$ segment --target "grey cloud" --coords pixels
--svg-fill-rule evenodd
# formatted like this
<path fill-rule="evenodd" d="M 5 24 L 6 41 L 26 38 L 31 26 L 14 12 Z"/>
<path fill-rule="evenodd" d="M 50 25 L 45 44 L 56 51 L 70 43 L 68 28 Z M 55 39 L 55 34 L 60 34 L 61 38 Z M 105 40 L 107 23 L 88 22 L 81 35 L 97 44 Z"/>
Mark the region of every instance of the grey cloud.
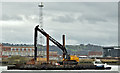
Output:
<path fill-rule="evenodd" d="M 20 15 L 24 15 L 28 16 L 33 15 L 38 15 L 39 13 L 38 3 L 31 2 L 33 3 L 29 2 L 4 2 L 6 3 L 2 3 L 2 11 L 3 15 L 15 16 Z"/>
<path fill-rule="evenodd" d="M 45 27 L 46 31 L 52 30 L 54 32 L 48 32 L 57 40 L 61 40 L 61 36 L 62 34 L 66 34 L 66 39 L 76 41 L 78 44 L 83 43 L 93 43 L 102 45 L 116 44 L 117 33 L 116 31 L 117 27 L 116 15 L 117 17 L 116 11 L 117 13 L 117 3 L 76 3 L 77 2 L 71 3 L 73 2 L 69 3 L 63 2 L 64 3 L 59 3 L 53 2 L 55 3 L 51 3 L 47 2 L 49 3 L 44 3 L 45 5 L 43 12 L 48 13 L 43 15 L 49 18 L 44 18 L 45 22 Z M 12 18 L 13 19 L 19 20 L 19 17 L 15 15 L 23 15 L 22 20 L 23 24 L 19 23 L 19 21 L 15 23 L 19 24 L 15 26 L 14 25 L 8 26 L 6 25 L 2 27 L 3 29 L 3 42 L 18 42 L 22 41 L 24 43 L 33 43 L 33 30 L 35 26 L 38 22 L 38 18 L 37 18 L 39 15 L 38 10 L 39 10 L 37 5 L 39 4 L 37 3 L 3 3 L 3 11 L 2 9 L 3 14 L 13 16 L 11 17 L 4 17 L 4 19 L 9 20 Z M 86 20 L 89 23 L 79 23 Z M 58 14 L 60 13 L 59 12 L 63 14 L 62 16 Z M 31 18 L 31 16 L 35 16 L 35 18 Z M 77 44 L 75 43 L 71 41 L 70 43 Z M 101 22 L 101 23 L 97 23 L 97 22 Z M 26 21 L 23 20 L 26 19 Z M 69 44 L 69 43 L 70 42 L 66 43 Z M 77 20 L 76 18 L 77 16 Z M 57 25 L 56 23 L 57 21 Z M 100 24 L 102 23 L 102 25 Z M 9 39 L 8 37 L 9 35 Z M 93 23 L 95 24 L 92 24 Z M 84 25 L 85 24 L 87 25 Z"/>
<path fill-rule="evenodd" d="M 67 29 L 59 29 L 61 28 L 60 26 L 58 30 L 57 28 L 52 30 L 57 30 L 55 31 L 52 33 L 51 33 L 54 38 L 55 36 L 55 39 L 60 40 L 61 40 L 60 42 L 62 42 L 62 38 L 62 35 L 65 34 L 66 36 L 66 41 L 67 43 L 65 44 L 75 44 L 75 43 L 71 41 L 72 42 L 68 42 L 68 40 L 73 40 L 77 42 L 77 44 L 83 43 L 86 44 L 91 43 L 103 45 L 107 45 L 109 41 L 110 46 L 112 44 L 117 44 L 117 32 L 116 31 L 112 31 L 113 30 L 116 28 L 109 28 L 109 29 L 113 29 L 110 31 L 111 30 L 105 30 L 108 29 L 108 28 L 104 27 L 100 27 L 102 28 L 95 31 L 94 28 L 97 28 L 96 26 L 94 27 L 94 26 L 91 28 L 87 28 L 86 26 L 86 30 L 84 26 L 80 26 L 76 28 L 74 25 L 74 30 L 72 29 L 73 27 L 69 27 L 69 29 L 65 28 Z M 82 27 L 83 29 L 84 30 L 81 29 Z M 112 32 L 112 36 L 111 34 Z"/>
<path fill-rule="evenodd" d="M 76 13 L 80 13 L 83 15 L 79 17 L 78 16 L 78 20 L 83 22 L 84 21 L 86 20 L 87 21 L 94 24 L 94 23 L 99 22 L 103 22 L 112 21 L 110 20 L 117 22 L 114 20 L 118 20 L 116 19 L 117 15 L 117 3 L 108 3 L 110 2 L 106 3 L 98 3 L 100 2 L 92 3 L 88 3 L 90 2 L 85 3 L 77 2 L 79 3 L 74 2 L 74 3 L 67 2 L 69 3 L 61 3 L 61 6 L 60 3 L 47 3 L 45 4 L 49 7 L 45 8 L 46 12 L 47 10 L 56 12 L 57 11 L 59 15 L 59 12 L 67 12 L 73 14 L 73 15 Z M 56 21 L 60 21 L 65 22 L 65 21 L 67 22 L 71 22 L 71 19 L 72 19 L 73 22 L 74 20 L 74 16 L 72 18 L 68 17 L 68 20 L 66 20 L 67 18 L 65 19 L 66 16 L 64 15 L 65 16 L 56 17 L 55 19 Z"/>
<path fill-rule="evenodd" d="M 118 4 L 118 46 L 120 46 L 120 1 Z"/>
<path fill-rule="evenodd" d="M 30 16 L 26 15 L 9 15 L 3 14 L 2 17 L 2 19 L 0 20 L 8 22 L 6 21 L 23 21 L 24 22 L 26 20 L 30 22 L 33 22 L 38 23 L 39 21 L 39 17 L 36 15 L 28 15 Z"/>
<path fill-rule="evenodd" d="M 23 19 L 23 18 L 17 15 L 12 16 L 10 15 L 4 15 L 6 14 L 2 15 L 2 20 L 4 21 L 13 20 L 17 20 L 22 21 Z"/>
<path fill-rule="evenodd" d="M 107 22 L 107 21 L 104 17 L 103 15 L 103 17 L 96 15 L 98 16 L 94 15 L 92 15 L 88 14 L 90 15 L 86 14 L 88 15 L 83 14 L 83 15 L 78 17 L 78 20 L 81 22 L 88 21 L 90 23 L 96 24 L 94 23 L 99 22 Z"/>
<path fill-rule="evenodd" d="M 33 43 L 33 32 L 35 24 L 28 22 L 23 23 L 25 24 L 21 24 L 18 26 L 16 25 L 12 26 L 8 25 L 7 27 L 7 25 L 3 25 L 2 28 L 2 41 L 6 42 L 15 43 Z"/>
<path fill-rule="evenodd" d="M 29 21 L 31 22 L 38 23 L 39 21 L 39 16 L 35 15 L 31 15 L 27 16 L 28 15 L 23 15 L 23 19 L 24 18 Z"/>
<path fill-rule="evenodd" d="M 59 16 L 53 17 L 53 19 L 51 20 L 63 23 L 70 23 L 75 21 L 76 20 L 72 17 L 74 16 L 68 15 L 62 15 L 64 16 Z"/>

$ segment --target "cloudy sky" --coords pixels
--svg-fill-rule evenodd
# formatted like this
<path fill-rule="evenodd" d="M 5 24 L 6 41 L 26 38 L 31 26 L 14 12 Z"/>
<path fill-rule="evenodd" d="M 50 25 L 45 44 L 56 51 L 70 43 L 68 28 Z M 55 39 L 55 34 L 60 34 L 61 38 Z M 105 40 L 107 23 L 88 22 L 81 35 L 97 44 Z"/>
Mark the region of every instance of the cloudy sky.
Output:
<path fill-rule="evenodd" d="M 118 3 L 116 2 L 44 2 L 43 15 L 44 18 L 43 23 L 43 29 L 53 37 L 61 43 L 62 43 L 62 35 L 65 34 L 66 36 L 66 44 L 89 44 L 87 43 L 102 45 L 117 45 L 118 41 L 118 13 Z M 15 2 L 4 2 L 6 3 L 2 3 L 2 18 L 0 21 L 2 24 L 0 27 L 2 27 L 2 39 L 1 37 L 2 42 L 13 43 L 20 43 L 33 44 L 33 41 L 34 27 L 39 24 L 39 13 L 38 2 L 23 2 L 19 3 Z"/>

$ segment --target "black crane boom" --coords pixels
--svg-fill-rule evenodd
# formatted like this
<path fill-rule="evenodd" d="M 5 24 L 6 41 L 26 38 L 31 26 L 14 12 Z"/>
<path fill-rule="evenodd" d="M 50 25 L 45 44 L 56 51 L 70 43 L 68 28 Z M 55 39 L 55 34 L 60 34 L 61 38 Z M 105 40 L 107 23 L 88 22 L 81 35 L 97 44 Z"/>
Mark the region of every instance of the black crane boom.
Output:
<path fill-rule="evenodd" d="M 43 28 L 39 29 L 38 27 L 40 26 L 38 24 L 35 28 L 35 33 L 34 40 L 35 52 L 35 59 L 36 61 L 37 53 L 37 31 L 41 32 L 46 38 L 48 34 L 49 35 L 49 40 L 59 47 L 63 52 L 64 55 L 67 55 L 67 51 L 66 48 L 53 38 L 42 29 Z"/>

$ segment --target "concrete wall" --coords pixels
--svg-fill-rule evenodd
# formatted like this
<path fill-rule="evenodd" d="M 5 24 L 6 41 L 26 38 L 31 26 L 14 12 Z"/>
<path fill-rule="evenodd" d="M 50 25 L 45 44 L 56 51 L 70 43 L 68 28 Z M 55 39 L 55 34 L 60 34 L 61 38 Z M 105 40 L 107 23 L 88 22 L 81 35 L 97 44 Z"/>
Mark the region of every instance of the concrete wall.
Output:
<path fill-rule="evenodd" d="M 104 49 L 103 52 L 103 57 L 120 57 L 120 49 Z"/>

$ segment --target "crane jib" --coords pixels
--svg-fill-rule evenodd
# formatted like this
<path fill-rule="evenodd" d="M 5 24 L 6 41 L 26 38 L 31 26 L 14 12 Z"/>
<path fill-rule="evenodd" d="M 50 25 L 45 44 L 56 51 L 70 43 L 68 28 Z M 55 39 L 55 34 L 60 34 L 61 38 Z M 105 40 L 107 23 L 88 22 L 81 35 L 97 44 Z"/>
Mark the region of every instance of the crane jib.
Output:
<path fill-rule="evenodd" d="M 49 35 L 49 40 L 59 47 L 63 52 L 65 54 L 67 54 L 67 52 L 66 48 L 53 38 L 42 29 L 43 28 L 40 29 L 38 28 L 39 26 L 40 25 L 36 26 L 35 30 L 37 30 L 42 33 L 46 38 L 48 34 Z"/>

